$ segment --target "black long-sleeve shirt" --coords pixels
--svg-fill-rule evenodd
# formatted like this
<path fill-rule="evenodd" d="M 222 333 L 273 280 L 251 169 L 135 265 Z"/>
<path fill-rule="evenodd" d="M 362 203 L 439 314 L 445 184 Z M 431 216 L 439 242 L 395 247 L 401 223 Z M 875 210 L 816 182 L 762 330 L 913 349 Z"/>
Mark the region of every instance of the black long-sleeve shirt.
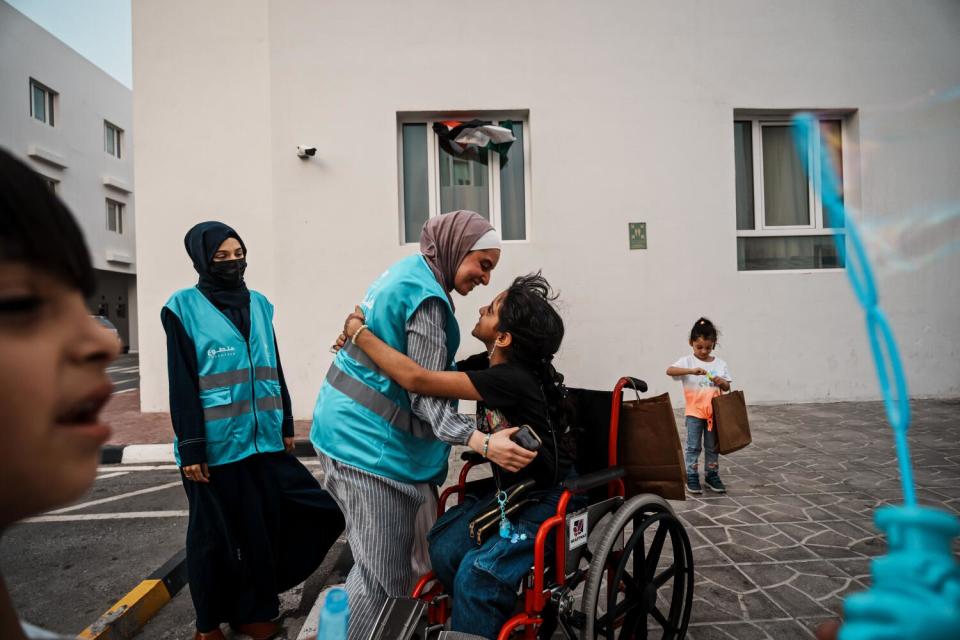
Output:
<path fill-rule="evenodd" d="M 168 373 L 170 410 L 173 428 L 177 437 L 181 465 L 185 466 L 207 462 L 205 425 L 202 406 L 199 395 L 199 382 L 198 365 L 195 346 L 176 314 L 164 306 L 161 313 L 161 320 L 167 336 Z M 282 433 L 284 437 L 294 437 L 294 428 L 291 403 L 280 361 L 279 349 L 274 332 L 277 366 L 283 410 Z"/>

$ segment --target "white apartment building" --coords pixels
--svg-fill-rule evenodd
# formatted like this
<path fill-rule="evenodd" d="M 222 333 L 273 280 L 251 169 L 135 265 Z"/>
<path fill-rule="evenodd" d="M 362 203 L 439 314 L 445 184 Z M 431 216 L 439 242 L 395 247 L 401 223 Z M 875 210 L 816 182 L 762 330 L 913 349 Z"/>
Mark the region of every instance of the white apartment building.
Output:
<path fill-rule="evenodd" d="M 126 348 L 138 350 L 136 259 L 133 178 L 132 91 L 5 2 L 0 1 L 0 145 L 26 161 L 44 179 L 77 217 L 87 239 L 98 278 L 98 291 L 87 301 L 93 314 L 105 315 L 116 325 Z"/>
<path fill-rule="evenodd" d="M 689 349 L 686 336 L 699 315 L 713 319 L 722 331 L 719 350 L 749 402 L 807 402 L 880 398 L 863 318 L 831 239 L 845 227 L 831 226 L 798 162 L 785 124 L 793 112 L 813 109 L 823 123 L 816 144 L 827 145 L 841 169 L 843 197 L 866 224 L 930 223 L 924 212 L 950 210 L 960 201 L 960 102 L 960 3 L 950 0 L 681 1 L 495 0 L 470 7 L 446 1 L 143 0 L 133 4 L 137 198 L 141 217 L 138 239 L 143 410 L 166 409 L 165 344 L 158 311 L 172 292 L 197 281 L 181 241 L 191 224 L 219 218 L 237 228 L 249 247 L 248 283 L 275 302 L 277 335 L 297 418 L 308 418 L 332 355 L 326 350 L 369 283 L 393 261 L 412 252 L 422 220 L 443 211 L 470 206 L 486 213 L 507 239 L 491 285 L 457 301 L 465 356 L 482 348 L 469 334 L 479 309 L 517 275 L 540 269 L 558 290 L 568 333 L 556 363 L 571 385 L 610 389 L 621 374 L 637 375 L 681 403 L 680 389 L 663 371 Z M 881 299 L 897 336 L 913 397 L 960 396 L 960 255 L 954 253 L 879 270 Z M 452 157 L 440 148 L 433 123 L 474 118 L 508 124 L 519 139 L 504 158 L 493 152 L 475 162 Z M 956 224 L 914 239 L 911 256 L 932 256 L 958 239 Z M 297 157 L 298 144 L 317 147 L 311 159 Z"/>

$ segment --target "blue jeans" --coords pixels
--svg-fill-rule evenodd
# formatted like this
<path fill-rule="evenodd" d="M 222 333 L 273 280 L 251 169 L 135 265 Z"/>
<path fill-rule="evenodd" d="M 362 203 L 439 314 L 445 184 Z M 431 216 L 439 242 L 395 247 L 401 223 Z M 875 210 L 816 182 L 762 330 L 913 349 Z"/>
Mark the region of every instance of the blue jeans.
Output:
<path fill-rule="evenodd" d="M 719 472 L 719 458 L 716 448 L 716 430 L 707 430 L 707 420 L 686 415 L 685 422 L 687 434 L 687 440 L 685 452 L 685 458 L 686 470 L 688 478 L 696 477 L 698 473 L 702 438 L 706 470 L 705 473 L 706 477 L 717 476 Z"/>
<path fill-rule="evenodd" d="M 467 496 L 463 503 L 445 512 L 437 521 L 428 535 L 433 570 L 453 600 L 452 630 L 495 639 L 503 625 L 514 612 L 519 584 L 533 564 L 534 542 L 540 524 L 556 513 L 556 506 L 563 489 L 557 488 L 531 493 L 532 503 L 510 518 L 517 532 L 526 534 L 526 539 L 514 543 L 495 532 L 480 547 L 468 538 L 468 525 L 474 517 L 494 504 L 493 496 Z M 581 508 L 580 499 L 570 501 L 569 511 Z M 547 558 L 553 553 L 553 543 L 547 542 Z"/>

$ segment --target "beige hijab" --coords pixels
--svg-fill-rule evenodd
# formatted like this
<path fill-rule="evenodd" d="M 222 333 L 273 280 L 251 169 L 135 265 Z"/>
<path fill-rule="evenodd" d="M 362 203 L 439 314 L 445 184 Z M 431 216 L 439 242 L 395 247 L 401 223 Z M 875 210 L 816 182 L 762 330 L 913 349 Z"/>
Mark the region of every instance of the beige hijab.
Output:
<path fill-rule="evenodd" d="M 430 218 L 425 224 L 421 233 L 420 249 L 437 280 L 448 294 L 453 290 L 455 277 L 459 265 L 481 237 L 493 229 L 492 225 L 478 213 L 464 209 Z"/>

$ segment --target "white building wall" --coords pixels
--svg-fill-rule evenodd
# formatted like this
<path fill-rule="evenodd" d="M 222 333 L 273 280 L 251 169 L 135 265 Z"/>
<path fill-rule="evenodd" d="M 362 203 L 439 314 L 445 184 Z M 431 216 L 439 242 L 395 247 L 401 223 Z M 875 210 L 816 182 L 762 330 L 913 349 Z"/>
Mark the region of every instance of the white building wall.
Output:
<path fill-rule="evenodd" d="M 557 366 L 574 386 L 610 387 L 622 373 L 646 378 L 654 391 L 680 392 L 662 371 L 687 351 L 686 334 L 699 314 L 713 318 L 723 331 L 720 351 L 752 403 L 878 398 L 863 321 L 843 273 L 746 273 L 737 271 L 732 123 L 734 109 L 856 108 L 848 143 L 847 198 L 871 216 L 949 205 L 960 200 L 960 152 L 940 134 L 960 125 L 955 102 L 936 106 L 924 96 L 960 85 L 960 12 L 955 2 L 838 2 L 489 2 L 481 12 L 459 12 L 448 3 L 246 2 L 194 3 L 180 0 L 134 4 L 138 199 L 143 213 L 140 296 L 144 410 L 166 407 L 163 336 L 158 311 L 171 291 L 196 281 L 180 240 L 190 224 L 213 216 L 235 225 L 250 248 L 248 281 L 275 302 L 281 352 L 297 418 L 308 417 L 331 357 L 326 348 L 368 283 L 390 262 L 415 250 L 398 244 L 397 112 L 418 111 L 528 110 L 532 207 L 527 213 L 529 241 L 508 244 L 490 287 L 457 301 L 466 354 L 481 347 L 468 335 L 477 311 L 516 275 L 541 268 L 560 292 L 568 332 Z M 953 337 L 960 318 L 960 258 L 951 255 L 915 272 L 891 274 L 881 281 L 881 293 L 903 353 L 912 395 L 960 395 L 960 348 Z M 628 251 L 627 222 L 647 222 L 648 250 Z M 293 151 L 304 142 L 318 146 L 317 158 L 303 163 Z"/>
<path fill-rule="evenodd" d="M 0 1 L 0 145 L 25 161 L 40 174 L 59 181 L 57 192 L 78 219 L 88 242 L 96 269 L 132 275 L 136 273 L 135 233 L 136 223 L 133 188 L 132 91 L 126 87 L 8 4 Z M 31 77 L 58 93 L 53 127 L 32 118 L 30 110 L 30 81 Z M 121 158 L 112 157 L 104 149 L 104 119 L 124 130 Z M 106 224 L 106 198 L 125 204 L 123 235 L 108 231 Z M 63 158 L 64 167 L 57 167 L 31 156 L 37 148 Z M 104 185 L 105 179 L 130 191 L 126 192 Z"/>

